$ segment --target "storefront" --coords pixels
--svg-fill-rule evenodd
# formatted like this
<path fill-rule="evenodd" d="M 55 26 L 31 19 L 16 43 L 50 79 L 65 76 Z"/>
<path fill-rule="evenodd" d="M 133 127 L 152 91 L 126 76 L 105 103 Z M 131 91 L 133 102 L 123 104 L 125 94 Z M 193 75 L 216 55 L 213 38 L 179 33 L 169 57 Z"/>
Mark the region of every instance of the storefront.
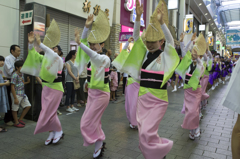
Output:
<path fill-rule="evenodd" d="M 30 3 L 35 2 L 42 5 L 46 7 L 46 15 L 50 15 L 50 20 L 55 19 L 58 24 L 59 27 L 61 32 L 61 38 L 59 44 L 61 46 L 64 58 L 67 55 L 70 50 L 74 50 L 77 49 L 77 44 L 75 43 L 74 30 L 74 29 L 78 27 L 82 31 L 85 25 L 86 18 L 87 18 L 89 14 L 94 14 L 96 18 L 98 12 L 100 8 L 108 14 L 110 26 L 112 26 L 113 12 L 114 12 L 113 7 L 114 9 L 114 1 L 104 0 L 84 0 L 84 4 L 83 1 L 75 0 L 71 0 L 71 4 L 66 0 L 62 0 L 57 3 L 53 3 L 52 1 L 34 0 L 26 0 L 26 3 Z"/>
<path fill-rule="evenodd" d="M 131 0 L 125 1 L 126 0 L 121 0 L 120 20 L 121 27 L 121 31 L 119 35 L 120 51 L 121 53 L 122 47 L 123 49 L 125 43 L 128 39 L 129 37 L 133 36 L 133 30 L 134 24 L 136 17 L 136 4 L 135 0 Z M 144 8 L 144 12 L 141 17 L 141 28 L 140 26 L 141 34 L 146 27 L 146 16 L 147 0 L 140 0 L 140 3 L 143 3 Z M 129 47 L 131 49 L 133 45 L 131 43 Z"/>

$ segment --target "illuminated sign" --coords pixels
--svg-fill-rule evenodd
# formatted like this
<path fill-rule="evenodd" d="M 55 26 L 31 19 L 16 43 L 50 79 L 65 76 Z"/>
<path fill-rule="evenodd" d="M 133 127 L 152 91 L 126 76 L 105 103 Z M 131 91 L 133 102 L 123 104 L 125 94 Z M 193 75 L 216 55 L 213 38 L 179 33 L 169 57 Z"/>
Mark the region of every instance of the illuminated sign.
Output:
<path fill-rule="evenodd" d="M 137 16 L 136 11 L 136 4 L 135 0 L 125 0 L 125 2 L 124 6 L 127 11 L 131 11 L 132 12 L 130 16 L 130 21 L 133 23 L 135 23 L 136 17 Z M 145 27 L 143 16 L 143 15 L 142 13 L 140 21 L 140 25 L 143 27 Z M 141 0 L 139 0 L 141 6 L 142 1 L 141 3 Z"/>

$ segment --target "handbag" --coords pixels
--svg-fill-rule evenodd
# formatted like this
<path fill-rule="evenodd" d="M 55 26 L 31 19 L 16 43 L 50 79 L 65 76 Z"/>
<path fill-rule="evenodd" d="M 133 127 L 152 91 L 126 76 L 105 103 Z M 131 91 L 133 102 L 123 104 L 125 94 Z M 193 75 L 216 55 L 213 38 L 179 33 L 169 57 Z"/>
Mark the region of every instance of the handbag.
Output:
<path fill-rule="evenodd" d="M 74 85 L 74 90 L 76 90 L 80 88 L 80 82 L 77 83 L 74 79 L 73 83 Z"/>

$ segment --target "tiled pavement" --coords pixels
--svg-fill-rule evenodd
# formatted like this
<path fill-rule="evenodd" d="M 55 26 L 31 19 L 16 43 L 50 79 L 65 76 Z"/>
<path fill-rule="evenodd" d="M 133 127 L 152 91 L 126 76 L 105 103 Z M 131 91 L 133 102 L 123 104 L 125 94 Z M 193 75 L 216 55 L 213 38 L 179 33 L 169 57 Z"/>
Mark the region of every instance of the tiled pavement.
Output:
<path fill-rule="evenodd" d="M 237 117 L 235 113 L 220 105 L 224 90 L 226 89 L 226 85 L 221 85 L 212 93 L 206 110 L 203 110 L 204 118 L 201 122 L 201 126 L 202 132 L 201 137 L 193 141 L 188 138 L 189 131 L 181 128 L 181 126 L 184 116 L 180 112 L 182 108 L 183 98 L 184 93 L 182 88 L 173 94 L 169 87 L 169 105 L 166 113 L 159 127 L 159 135 L 162 137 L 168 138 L 174 141 L 174 145 L 167 157 L 167 159 L 208 159 L 212 158 L 217 159 L 231 159 L 231 132 Z M 31 121 L 26 121 L 26 127 L 21 129 L 20 128 L 8 127 L 8 133 L 0 133 L 0 159 L 25 159 L 29 158 L 34 159 L 47 159 L 51 158 L 60 159 L 73 159 L 78 158 L 87 159 L 91 159 L 94 148 L 94 146 L 82 147 L 83 141 L 80 131 L 80 119 L 85 108 L 80 108 L 80 111 L 73 114 L 67 115 L 62 108 L 63 115 L 59 116 L 65 134 L 65 138 L 59 144 L 55 145 L 44 146 L 44 140 L 48 137 L 48 133 L 33 135 L 36 123 Z M 103 116 L 102 121 L 103 129 L 106 135 L 107 150 L 102 158 L 105 159 L 144 159 L 138 147 L 138 132 L 129 128 L 124 106 L 123 97 L 121 97 L 122 103 L 121 101 L 115 104 L 110 103 Z M 0 121 L 1 126 L 4 121 Z"/>

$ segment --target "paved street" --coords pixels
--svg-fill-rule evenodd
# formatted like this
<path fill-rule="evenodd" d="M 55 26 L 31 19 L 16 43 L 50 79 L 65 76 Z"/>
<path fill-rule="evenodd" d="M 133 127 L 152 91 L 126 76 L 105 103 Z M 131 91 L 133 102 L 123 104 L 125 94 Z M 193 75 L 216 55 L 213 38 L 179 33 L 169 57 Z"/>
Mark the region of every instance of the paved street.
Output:
<path fill-rule="evenodd" d="M 159 127 L 159 135 L 162 137 L 168 138 L 174 141 L 174 145 L 167 157 L 167 159 L 208 159 L 212 158 L 217 159 L 231 159 L 231 131 L 238 116 L 232 111 L 220 105 L 224 90 L 226 89 L 226 85 L 220 85 L 211 95 L 207 109 L 203 111 L 204 118 L 201 122 L 201 126 L 202 132 L 201 137 L 193 141 L 188 138 L 189 131 L 181 128 L 181 126 L 184 116 L 181 112 L 184 92 L 183 89 L 177 91 L 179 92 L 172 93 L 169 87 L 169 105 L 166 113 Z M 84 110 L 84 108 L 80 108 L 80 111 L 74 114 L 66 115 L 65 108 L 62 108 L 63 115 L 59 116 L 66 137 L 57 145 L 44 146 L 44 142 L 48 136 L 48 133 L 33 135 L 36 123 L 31 121 L 26 121 L 26 127 L 22 128 L 8 127 L 8 133 L 0 133 L 0 159 L 25 159 L 29 158 L 40 159 L 48 159 L 52 158 L 59 159 L 80 159 L 91 159 L 94 148 L 95 146 L 83 147 L 83 139 L 80 132 L 80 120 Z M 123 95 L 118 103 L 110 103 L 103 116 L 102 121 L 102 126 L 106 136 L 107 149 L 102 159 L 144 159 L 138 147 L 138 132 L 129 128 L 124 106 Z M 0 125 L 2 125 L 4 121 L 0 121 Z"/>

